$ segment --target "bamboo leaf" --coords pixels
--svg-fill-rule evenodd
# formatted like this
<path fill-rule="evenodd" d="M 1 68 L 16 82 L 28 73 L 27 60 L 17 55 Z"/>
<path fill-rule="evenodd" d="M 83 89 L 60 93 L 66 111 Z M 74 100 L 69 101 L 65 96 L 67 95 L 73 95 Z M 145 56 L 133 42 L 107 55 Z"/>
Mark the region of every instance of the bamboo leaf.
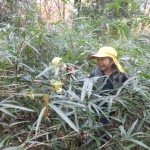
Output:
<path fill-rule="evenodd" d="M 16 125 L 24 123 L 22 124 L 26 123 L 29 123 L 31 121 L 19 121 L 21 122 L 16 122 L 9 124 L 10 127 Z"/>
<path fill-rule="evenodd" d="M 138 119 L 135 121 L 134 122 L 131 127 L 127 132 L 128 136 L 130 136 L 132 131 L 134 130 L 136 125 L 138 121 Z"/>
<path fill-rule="evenodd" d="M 55 66 L 51 66 L 47 68 L 38 75 L 34 78 L 38 78 L 45 74 L 45 73 L 54 67 Z"/>
<path fill-rule="evenodd" d="M 4 108 L 0 108 L 0 111 L 4 113 L 13 117 L 15 117 L 13 114 L 6 109 Z"/>
<path fill-rule="evenodd" d="M 75 108 L 74 110 L 75 114 L 74 112 L 75 120 L 75 122 L 78 129 L 79 129 L 79 126 L 78 117 L 75 111 Z"/>
<path fill-rule="evenodd" d="M 126 134 L 127 134 L 123 126 L 119 126 L 120 132 L 121 130 L 121 135 L 124 135 L 126 138 Z"/>
<path fill-rule="evenodd" d="M 6 138 L 0 138 L 0 148 L 4 147 L 5 144 L 8 139 L 8 136 L 4 137 Z"/>
<path fill-rule="evenodd" d="M 26 45 L 27 45 L 33 49 L 37 54 L 41 55 L 38 50 L 29 43 L 30 42 L 25 41 Z"/>
<path fill-rule="evenodd" d="M 35 112 L 33 111 L 35 110 L 24 107 L 10 104 L 0 104 L 0 106 L 8 108 L 20 109 L 21 110 Z"/>
<path fill-rule="evenodd" d="M 88 99 L 89 99 L 92 93 L 93 85 L 93 80 L 89 79 L 88 88 Z"/>
<path fill-rule="evenodd" d="M 137 144 L 138 145 L 139 145 L 149 150 L 150 150 L 150 147 L 149 147 L 145 144 L 142 142 L 135 139 L 129 139 L 127 140 Z"/>
<path fill-rule="evenodd" d="M 75 93 L 72 91 L 69 90 L 66 92 L 76 100 L 79 101 L 81 100 L 79 96 Z"/>
<path fill-rule="evenodd" d="M 30 67 L 27 65 L 23 63 L 18 64 L 21 66 L 24 66 L 25 67 L 33 73 L 36 71 L 34 70 Z"/>
<path fill-rule="evenodd" d="M 85 108 L 87 107 L 83 104 L 77 103 L 70 101 L 55 101 L 57 102 L 53 102 L 53 104 L 62 104 L 67 105 L 68 108 L 70 104 L 72 106 L 74 107 Z"/>
<path fill-rule="evenodd" d="M 16 146 L 17 147 L 11 147 L 3 149 L 4 150 L 24 150 L 24 148 Z"/>
<path fill-rule="evenodd" d="M 98 106 L 93 103 L 91 103 L 91 105 L 96 111 L 98 115 L 101 114 L 97 111 L 99 110 L 104 117 L 110 122 L 110 119 L 109 119 L 107 114 L 101 109 L 102 108 Z"/>
<path fill-rule="evenodd" d="M 111 111 L 113 99 L 111 96 L 108 103 L 107 113 L 109 114 Z"/>
<path fill-rule="evenodd" d="M 43 117 L 45 113 L 46 107 L 44 107 L 41 111 L 37 121 L 36 129 L 35 129 L 36 131 L 35 135 L 37 135 L 41 122 Z"/>
<path fill-rule="evenodd" d="M 68 123 L 69 126 L 77 132 L 79 132 L 79 130 L 74 124 L 66 115 L 63 111 L 56 106 L 52 104 L 49 104 L 49 105 L 61 118 L 67 123 Z"/>
<path fill-rule="evenodd" d="M 81 94 L 81 103 L 83 101 L 87 92 L 88 85 L 89 81 L 89 78 L 86 78 L 84 82 Z"/>

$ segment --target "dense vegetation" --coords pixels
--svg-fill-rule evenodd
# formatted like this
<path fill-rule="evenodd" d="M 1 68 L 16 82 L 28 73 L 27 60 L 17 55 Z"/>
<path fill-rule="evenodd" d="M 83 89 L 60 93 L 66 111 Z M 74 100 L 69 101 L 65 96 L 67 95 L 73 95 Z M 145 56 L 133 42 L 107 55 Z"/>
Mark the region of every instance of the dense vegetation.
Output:
<path fill-rule="evenodd" d="M 93 0 L 89 3 L 82 4 L 80 1 L 76 1 L 75 5 L 78 9 L 78 14 L 74 15 L 73 26 L 69 27 L 62 21 L 54 23 L 50 26 L 43 22 L 39 15 L 39 10 L 35 2 L 21 1 L 3 0 L 1 4 L 0 37 L 0 112 L 1 116 L 0 125 L 0 148 L 7 150 L 34 149 L 58 150 L 59 149 L 73 150 L 94 149 L 103 149 L 108 148 L 114 150 L 138 150 L 150 149 L 150 66 L 150 52 L 149 48 L 150 40 L 150 36 L 147 29 L 149 26 L 150 18 L 141 13 L 138 4 L 132 0 L 96 1 Z M 66 66 L 78 66 L 78 74 L 81 76 L 88 76 L 96 63 L 88 58 L 92 53 L 97 51 L 103 45 L 112 46 L 118 50 L 120 61 L 123 65 L 129 78 L 117 91 L 116 95 L 101 96 L 96 94 L 92 87 L 95 81 L 87 78 L 83 79 L 84 84 L 81 86 L 80 81 L 74 76 L 74 72 L 70 73 L 66 72 Z M 62 63 L 57 66 L 52 64 L 51 61 L 55 56 L 63 58 Z M 110 119 L 110 124 L 104 127 L 99 120 L 103 116 Z M 102 104 L 108 102 L 108 107 L 103 109 Z M 109 113 L 116 112 L 112 118 L 109 118 Z M 59 87 L 55 86 L 54 82 L 59 83 Z M 60 90 L 63 82 L 62 92 L 57 91 Z M 143 27 L 139 31 L 139 25 Z"/>

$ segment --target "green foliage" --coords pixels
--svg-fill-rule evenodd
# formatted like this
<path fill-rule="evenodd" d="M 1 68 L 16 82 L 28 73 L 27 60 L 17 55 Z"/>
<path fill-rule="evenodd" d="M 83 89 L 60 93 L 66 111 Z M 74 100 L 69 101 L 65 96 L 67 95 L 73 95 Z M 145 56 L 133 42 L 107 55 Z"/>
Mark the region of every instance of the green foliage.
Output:
<path fill-rule="evenodd" d="M 79 17 L 74 19 L 73 27 L 68 28 L 66 24 L 61 22 L 55 23 L 48 28 L 46 24 L 38 17 L 38 9 L 35 3 L 27 3 L 23 1 L 20 5 L 12 4 L 14 16 L 6 22 L 1 22 L 0 27 L 0 108 L 1 117 L 0 122 L 0 149 L 69 149 L 73 150 L 78 149 L 94 149 L 109 148 L 117 150 L 123 149 L 127 150 L 138 149 L 150 149 L 150 127 L 149 129 L 150 122 L 149 118 L 150 114 L 149 108 L 150 104 L 150 70 L 149 65 L 150 61 L 149 44 L 149 35 L 135 32 L 139 22 L 135 21 L 136 26 L 129 27 L 127 24 L 128 18 L 124 18 L 121 14 L 112 18 L 109 12 L 114 13 L 114 9 L 119 12 L 123 2 L 132 4 L 131 15 L 133 11 L 137 10 L 137 6 L 133 7 L 132 1 L 124 1 L 103 2 L 99 7 L 94 6 L 95 0 L 84 8 L 90 12 L 87 17 L 82 11 L 82 6 Z M 121 63 L 125 66 L 125 69 L 130 79 L 125 82 L 123 86 L 118 89 L 115 95 L 109 95 L 105 96 L 97 95 L 93 89 L 96 79 L 82 78 L 82 76 L 88 76 L 95 65 L 93 61 L 88 57 L 104 45 L 112 46 L 118 50 Z M 62 92 L 58 94 L 56 89 L 51 83 L 51 79 L 60 81 L 64 83 Z M 78 67 L 77 72 L 81 79 L 76 78 L 75 73 L 68 73 L 65 67 L 70 65 Z M 51 63 L 52 58 L 57 56 L 62 58 L 62 64 L 57 67 Z M 109 125 L 103 125 L 100 120 L 104 117 L 109 120 Z M 149 19 L 145 17 L 141 21 L 149 23 Z M 102 106 L 105 102 L 109 105 L 106 107 Z M 105 12 L 100 14 L 97 12 Z M 110 113 L 115 114 L 110 116 Z M 97 9 L 95 12 L 93 8 Z"/>

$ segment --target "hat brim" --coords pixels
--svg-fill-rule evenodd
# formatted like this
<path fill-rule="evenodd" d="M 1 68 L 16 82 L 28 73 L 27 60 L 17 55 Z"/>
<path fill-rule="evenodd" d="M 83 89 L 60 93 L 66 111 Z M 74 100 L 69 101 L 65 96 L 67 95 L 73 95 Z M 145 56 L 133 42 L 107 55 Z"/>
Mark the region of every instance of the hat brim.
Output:
<path fill-rule="evenodd" d="M 96 58 L 94 59 L 104 57 L 108 57 L 110 56 L 103 54 L 99 54 L 101 55 L 91 55 L 90 58 Z"/>

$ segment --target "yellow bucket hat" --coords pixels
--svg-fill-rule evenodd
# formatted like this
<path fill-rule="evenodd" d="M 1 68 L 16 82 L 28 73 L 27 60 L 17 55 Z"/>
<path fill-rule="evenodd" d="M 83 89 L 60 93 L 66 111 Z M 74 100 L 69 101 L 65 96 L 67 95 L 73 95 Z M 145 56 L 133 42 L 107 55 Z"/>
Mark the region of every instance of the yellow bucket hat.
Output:
<path fill-rule="evenodd" d="M 91 58 L 108 57 L 112 58 L 116 66 L 120 72 L 124 72 L 124 71 L 123 67 L 122 67 L 117 59 L 117 54 L 116 50 L 112 47 L 105 46 L 101 48 L 100 48 L 96 54 L 95 55 L 91 55 Z"/>

